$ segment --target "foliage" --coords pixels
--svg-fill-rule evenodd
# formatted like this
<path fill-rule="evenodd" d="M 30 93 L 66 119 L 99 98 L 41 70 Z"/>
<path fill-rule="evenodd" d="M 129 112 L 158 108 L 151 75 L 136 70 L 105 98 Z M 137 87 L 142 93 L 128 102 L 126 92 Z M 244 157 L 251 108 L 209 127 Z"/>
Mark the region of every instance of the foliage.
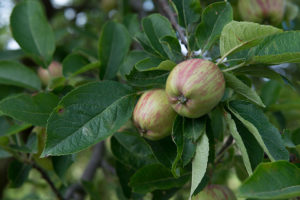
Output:
<path fill-rule="evenodd" d="M 193 199 L 212 185 L 223 185 L 228 193 L 232 193 L 227 186 L 239 197 L 251 199 L 291 199 L 300 196 L 300 95 L 300 67 L 300 19 L 296 2 L 288 1 L 282 23 L 276 27 L 269 24 L 241 21 L 237 7 L 237 1 L 173 0 L 144 1 L 154 3 L 156 9 L 151 11 L 143 10 L 142 1 L 120 0 L 111 4 L 106 1 L 76 1 L 62 8 L 47 7 L 46 1 L 24 0 L 15 4 L 10 17 L 11 35 L 20 46 L 20 50 L 0 49 L 0 175 L 7 174 L 7 180 L 0 182 L 0 196 L 5 187 L 3 199 L 17 198 L 24 199 L 40 198 L 39 192 L 47 194 L 49 199 L 72 199 L 72 194 L 78 194 L 82 200 L 86 194 L 92 199 L 181 199 Z M 164 91 L 169 73 L 180 63 L 191 58 L 208 60 L 222 71 L 226 83 L 224 95 L 218 104 L 203 116 L 194 119 L 178 115 L 162 139 L 152 140 L 142 135 L 132 116 L 140 95 L 153 88 Z M 65 20 L 62 10 L 72 9 L 78 16 L 83 9 L 88 23 L 76 26 L 75 20 Z M 49 77 L 49 65 L 54 61 L 62 62 L 62 75 Z M 16 197 L 11 190 L 20 190 L 33 186 L 40 189 Z M 37 70 L 44 67 L 47 84 L 43 85 Z M 164 115 L 153 115 L 149 123 Z M 78 168 L 83 174 L 74 176 Z M 145 109 L 139 118 L 145 119 Z M 101 166 L 102 172 L 95 172 Z M 235 181 L 239 184 L 226 184 Z M 42 190 L 45 184 L 48 191 Z M 156 130 L 165 128 L 151 127 Z M 164 111 L 164 107 L 155 109 Z"/>

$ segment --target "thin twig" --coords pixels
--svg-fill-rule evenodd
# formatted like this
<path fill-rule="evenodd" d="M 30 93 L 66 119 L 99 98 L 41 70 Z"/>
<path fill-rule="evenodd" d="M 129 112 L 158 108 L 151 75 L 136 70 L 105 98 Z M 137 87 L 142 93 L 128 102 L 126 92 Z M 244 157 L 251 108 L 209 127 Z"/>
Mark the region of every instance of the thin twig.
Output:
<path fill-rule="evenodd" d="M 106 160 L 102 160 L 101 165 L 102 169 L 103 169 L 108 172 L 114 175 L 116 174 L 116 171 L 114 167 L 109 164 Z"/>
<path fill-rule="evenodd" d="M 243 62 L 235 66 L 222 70 L 224 72 L 232 71 L 242 67 L 245 65 L 245 62 Z"/>
<path fill-rule="evenodd" d="M 170 21 L 172 25 L 176 30 L 178 33 L 179 37 L 181 41 L 185 46 L 188 50 L 188 44 L 185 38 L 185 36 L 182 30 L 182 29 L 177 22 L 175 16 L 168 3 L 166 0 L 157 0 L 158 3 L 166 15 L 167 17 Z"/>
<path fill-rule="evenodd" d="M 40 167 L 40 166 L 33 162 L 32 161 L 31 166 L 34 168 L 40 173 L 43 178 L 48 184 L 51 188 L 52 190 L 55 194 L 57 198 L 57 199 L 62 200 L 64 200 L 63 196 L 61 194 L 55 186 L 54 184 L 44 169 Z"/>
<path fill-rule="evenodd" d="M 215 164 L 218 164 L 221 160 L 223 157 L 224 152 L 230 147 L 233 142 L 233 137 L 230 135 L 227 139 L 226 141 L 220 150 L 217 154 L 216 157 Z"/>
<path fill-rule="evenodd" d="M 84 171 L 81 177 L 81 180 L 79 181 L 91 181 L 93 178 L 96 172 L 97 168 L 101 165 L 103 158 L 105 150 L 104 143 L 104 141 L 101 142 L 95 145 L 91 158 Z M 77 200 L 83 200 L 86 194 L 80 182 L 75 184 L 70 186 L 66 192 L 65 195 L 66 200 L 76 199 Z"/>

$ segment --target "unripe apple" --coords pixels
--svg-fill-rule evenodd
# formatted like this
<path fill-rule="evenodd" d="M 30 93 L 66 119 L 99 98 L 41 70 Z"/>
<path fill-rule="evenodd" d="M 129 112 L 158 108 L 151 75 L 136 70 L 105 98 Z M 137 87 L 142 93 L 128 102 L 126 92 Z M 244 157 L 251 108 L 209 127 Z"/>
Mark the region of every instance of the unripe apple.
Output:
<path fill-rule="evenodd" d="M 55 61 L 51 62 L 51 63 L 48 68 L 49 73 L 51 77 L 51 78 L 60 77 L 63 75 L 62 72 L 62 66 L 59 62 Z"/>
<path fill-rule="evenodd" d="M 166 92 L 170 103 L 174 110 L 180 115 L 190 118 L 197 118 L 202 116 L 206 114 L 214 108 L 219 102 L 223 96 L 225 89 L 225 83 L 224 79 L 223 74 L 217 65 L 207 60 L 199 59 L 190 59 L 180 63 L 173 69 L 168 77 L 166 85 Z"/>
<path fill-rule="evenodd" d="M 48 85 L 48 84 L 50 81 L 51 80 L 50 75 L 48 70 L 41 67 L 39 67 L 38 70 L 38 75 L 40 79 L 43 84 L 44 85 Z"/>
<path fill-rule="evenodd" d="M 265 24 L 276 25 L 280 24 L 280 23 L 283 19 L 285 8 L 286 0 L 239 0 L 238 3 L 239 12 L 243 20 L 248 21 Z"/>
<path fill-rule="evenodd" d="M 175 111 L 171 107 L 168 101 L 165 91 L 162 89 L 155 89 L 146 92 L 141 96 L 138 102 L 135 107 L 133 114 L 133 120 L 135 125 L 138 129 L 141 134 L 146 138 L 152 140 L 158 140 L 171 134 L 173 123 L 175 119 L 176 115 Z"/>
<path fill-rule="evenodd" d="M 195 196 L 191 198 L 193 199 L 191 200 L 236 200 L 236 196 L 234 194 L 230 189 L 225 186 L 219 185 L 208 185 L 205 189 Z"/>
<path fill-rule="evenodd" d="M 43 84 L 44 85 L 48 85 L 49 83 L 53 78 L 60 77 L 63 75 L 62 72 L 62 66 L 59 62 L 55 61 L 53 61 L 48 67 L 48 69 L 45 69 L 41 67 L 38 68 L 38 75 L 40 78 Z"/>

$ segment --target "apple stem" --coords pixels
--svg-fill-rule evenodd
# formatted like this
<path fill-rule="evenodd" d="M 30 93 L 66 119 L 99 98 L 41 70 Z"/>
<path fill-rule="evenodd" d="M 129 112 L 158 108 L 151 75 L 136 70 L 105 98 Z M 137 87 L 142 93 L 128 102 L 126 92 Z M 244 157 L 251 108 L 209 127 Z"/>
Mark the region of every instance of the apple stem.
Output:
<path fill-rule="evenodd" d="M 180 104 L 184 104 L 189 100 L 183 95 L 179 95 L 181 96 L 177 97 L 178 103 Z"/>

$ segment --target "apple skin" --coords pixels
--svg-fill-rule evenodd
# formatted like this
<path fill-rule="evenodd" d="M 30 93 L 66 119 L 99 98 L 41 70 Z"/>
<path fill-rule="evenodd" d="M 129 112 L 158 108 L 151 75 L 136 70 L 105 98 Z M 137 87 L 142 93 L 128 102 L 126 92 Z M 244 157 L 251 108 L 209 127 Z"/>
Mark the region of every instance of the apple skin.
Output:
<path fill-rule="evenodd" d="M 197 195 L 192 197 L 192 200 L 236 200 L 236 196 L 234 194 L 230 189 L 225 186 L 219 185 L 208 185 L 205 189 L 198 194 Z"/>
<path fill-rule="evenodd" d="M 133 114 L 133 120 L 135 125 L 138 129 L 141 135 L 150 140 L 158 140 L 171 134 L 173 123 L 177 115 L 175 111 L 170 107 L 165 91 L 162 89 L 153 89 L 155 90 L 150 90 L 144 93 L 140 98 L 135 107 Z"/>
<path fill-rule="evenodd" d="M 61 63 L 60 63 L 56 61 L 52 61 L 48 68 L 49 73 L 51 77 L 52 78 L 59 77 L 63 76 L 62 71 L 62 67 Z"/>
<path fill-rule="evenodd" d="M 55 61 L 52 61 L 50 65 L 49 64 L 48 69 L 45 69 L 41 67 L 38 68 L 38 75 L 41 80 L 43 84 L 44 85 L 48 85 L 53 78 L 59 77 L 63 76 L 62 71 L 62 66 L 59 62 Z"/>
<path fill-rule="evenodd" d="M 179 115 L 190 118 L 197 118 L 202 116 L 206 114 L 214 108 L 219 102 L 223 96 L 225 89 L 225 82 L 223 74 L 217 65 L 207 60 L 199 59 L 190 59 L 180 63 L 173 69 L 168 77 L 166 85 L 166 91 L 168 98 L 169 102 L 173 108 Z"/>
<path fill-rule="evenodd" d="M 243 20 L 248 21 L 264 24 L 277 25 L 281 23 L 283 19 L 285 10 L 286 0 L 239 0 L 238 3 L 238 7 L 240 15 Z"/>
<path fill-rule="evenodd" d="M 41 67 L 39 67 L 38 70 L 38 75 L 40 79 L 43 84 L 44 85 L 48 85 L 48 84 L 50 81 L 51 80 L 50 75 L 48 70 Z"/>

